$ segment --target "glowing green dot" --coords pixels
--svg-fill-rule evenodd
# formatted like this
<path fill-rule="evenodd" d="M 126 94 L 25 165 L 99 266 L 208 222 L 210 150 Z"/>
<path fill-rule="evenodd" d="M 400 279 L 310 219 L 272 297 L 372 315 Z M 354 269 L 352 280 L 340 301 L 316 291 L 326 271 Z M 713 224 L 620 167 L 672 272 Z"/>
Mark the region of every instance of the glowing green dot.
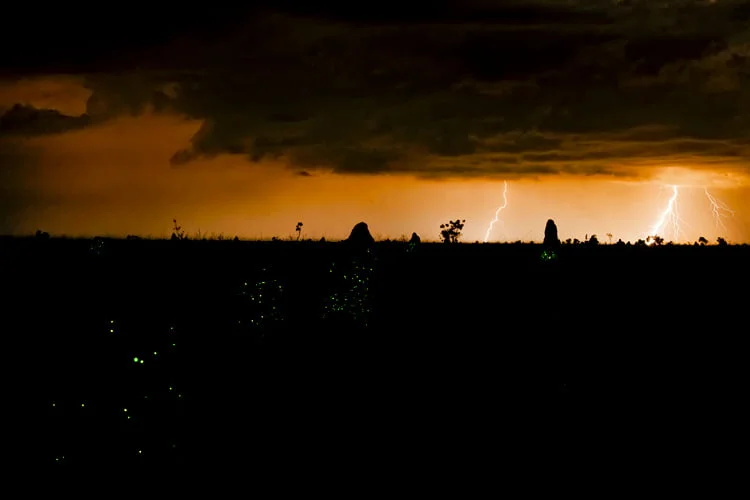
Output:
<path fill-rule="evenodd" d="M 136 364 L 137 363 L 139 362 L 139 358 L 138 357 L 134 357 L 133 360 Z"/>

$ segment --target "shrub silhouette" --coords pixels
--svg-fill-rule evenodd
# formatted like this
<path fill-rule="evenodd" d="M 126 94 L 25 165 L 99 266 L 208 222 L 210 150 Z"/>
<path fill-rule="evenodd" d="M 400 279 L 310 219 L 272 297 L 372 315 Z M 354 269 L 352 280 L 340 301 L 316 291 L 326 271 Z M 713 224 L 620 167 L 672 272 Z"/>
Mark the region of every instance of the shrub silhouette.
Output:
<path fill-rule="evenodd" d="M 463 229 L 465 225 L 465 220 L 458 219 L 454 220 L 451 220 L 447 223 L 440 225 L 441 231 L 440 235 L 443 239 L 444 243 L 457 243 L 461 236 Z"/>

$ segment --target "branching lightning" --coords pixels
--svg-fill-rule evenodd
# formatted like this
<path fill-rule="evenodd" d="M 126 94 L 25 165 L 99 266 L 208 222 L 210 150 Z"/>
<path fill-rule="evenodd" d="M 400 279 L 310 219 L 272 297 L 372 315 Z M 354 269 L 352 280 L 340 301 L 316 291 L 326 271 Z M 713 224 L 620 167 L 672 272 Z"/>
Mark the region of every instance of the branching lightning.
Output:
<path fill-rule="evenodd" d="M 723 221 L 727 216 L 734 216 L 734 211 L 729 208 L 726 204 L 717 199 L 709 193 L 708 189 L 704 187 L 704 192 L 709 201 L 716 226 L 725 230 L 727 229 Z"/>
<path fill-rule="evenodd" d="M 680 190 L 678 185 L 670 185 L 672 193 L 665 209 L 661 212 L 656 221 L 650 228 L 646 240 L 647 244 L 651 244 L 655 242 L 657 237 L 665 233 L 663 236 L 671 235 L 674 240 L 678 239 L 680 235 L 684 235 L 683 226 L 687 225 L 685 221 L 680 217 L 678 206 L 679 192 Z M 725 203 L 711 195 L 707 188 L 704 187 L 704 193 L 710 204 L 712 214 L 716 227 L 727 230 L 723 220 L 736 214 Z"/>
<path fill-rule="evenodd" d="M 507 181 L 504 181 L 503 200 L 502 205 L 498 207 L 495 213 L 494 219 L 490 223 L 488 228 L 485 234 L 484 241 L 485 243 L 488 242 L 491 232 L 495 223 L 499 222 L 499 216 L 502 211 L 507 207 Z"/>
<path fill-rule="evenodd" d="M 655 223 L 651 227 L 647 236 L 647 242 L 651 242 L 653 237 L 661 234 L 662 230 L 670 228 L 674 238 L 677 239 L 682 231 L 680 225 L 682 221 L 679 216 L 677 202 L 679 194 L 679 189 L 677 185 L 671 185 L 672 194 L 665 209 L 660 215 Z"/>

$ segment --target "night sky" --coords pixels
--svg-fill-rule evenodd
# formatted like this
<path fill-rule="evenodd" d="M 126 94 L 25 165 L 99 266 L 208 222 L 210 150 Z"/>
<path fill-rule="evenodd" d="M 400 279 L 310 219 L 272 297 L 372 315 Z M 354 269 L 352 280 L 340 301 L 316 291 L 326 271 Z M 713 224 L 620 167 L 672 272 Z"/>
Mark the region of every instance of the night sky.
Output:
<path fill-rule="evenodd" d="M 346 3 L 292 1 L 184 4 L 178 9 L 129 5 L 86 6 L 31 4 L 4 7 L 4 25 L 0 35 L 0 233 L 23 235 L 41 229 L 53 235 L 169 237 L 174 217 L 189 234 L 269 239 L 294 237 L 297 222 L 304 222 L 303 238 L 345 239 L 354 224 L 365 220 L 376 239 L 408 237 L 415 231 L 426 241 L 439 240 L 440 224 L 456 218 L 466 219 L 463 241 L 541 241 L 547 218 L 555 219 L 562 240 L 597 234 L 600 241 L 634 241 L 655 233 L 675 243 L 722 237 L 735 244 L 750 240 L 750 0 L 537 0 L 519 1 L 462 0 L 408 6 L 402 1 Z M 498 221 L 487 231 L 499 207 Z"/>

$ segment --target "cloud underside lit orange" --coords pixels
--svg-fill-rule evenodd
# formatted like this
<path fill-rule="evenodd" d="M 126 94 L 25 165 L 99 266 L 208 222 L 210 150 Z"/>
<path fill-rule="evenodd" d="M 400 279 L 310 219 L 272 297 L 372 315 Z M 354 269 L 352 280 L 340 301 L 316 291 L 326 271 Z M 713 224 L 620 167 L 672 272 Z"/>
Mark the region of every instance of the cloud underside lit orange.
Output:
<path fill-rule="evenodd" d="M 0 33 L 3 63 L 0 78 L 0 233 L 28 234 L 40 229 L 53 233 L 169 236 L 173 217 L 190 233 L 251 238 L 296 237 L 296 223 L 304 222 L 303 238 L 344 239 L 354 224 L 365 220 L 377 238 L 409 237 L 414 231 L 427 241 L 439 239 L 439 225 L 457 217 L 466 220 L 463 241 L 483 241 L 507 185 L 507 203 L 489 232 L 488 241 L 541 240 L 546 219 L 555 219 L 563 239 L 597 235 L 601 241 L 634 241 L 654 234 L 679 243 L 722 237 L 732 242 L 750 242 L 748 201 L 750 144 L 750 12 L 745 1 L 617 2 L 592 0 L 499 2 L 465 0 L 418 8 L 384 1 L 366 11 L 321 3 L 284 2 L 208 11 L 152 9 L 147 20 L 135 12 L 120 12 L 117 23 L 108 23 L 91 10 L 60 8 L 48 20 L 35 18 L 35 43 L 19 48 L 17 41 L 28 36 L 25 23 L 10 23 Z"/>
<path fill-rule="evenodd" d="M 578 159 L 555 160 L 555 153 L 534 163 L 546 168 L 533 168 L 517 155 L 508 155 L 506 170 L 494 168 L 498 161 L 481 153 L 447 158 L 422 154 L 420 166 L 372 175 L 336 174 L 325 168 L 311 169 L 306 177 L 284 156 L 251 162 L 242 154 L 198 158 L 184 166 L 169 165 L 174 152 L 186 147 L 203 122 L 178 115 L 147 113 L 138 116 L 122 117 L 88 128 L 57 134 L 5 141 L 6 151 L 15 151 L 26 160 L 5 176 L 14 189 L 16 203 L 7 207 L 6 233 L 29 234 L 38 229 L 71 236 L 128 235 L 168 237 L 174 217 L 189 234 L 248 238 L 295 237 L 296 222 L 304 222 L 303 238 L 345 239 L 354 224 L 364 220 L 378 239 L 408 237 L 415 231 L 425 240 L 439 240 L 439 225 L 457 217 L 467 219 L 463 241 L 482 241 L 502 197 L 502 180 L 508 180 L 508 204 L 493 227 L 489 241 L 541 241 L 547 218 L 555 219 L 562 239 L 597 234 L 601 241 L 622 239 L 629 242 L 646 236 L 669 200 L 668 184 L 681 184 L 679 207 L 682 227 L 679 235 L 664 227 L 666 240 L 695 241 L 700 236 L 743 242 L 748 239 L 746 209 L 748 190 L 747 176 L 734 157 L 706 159 L 694 156 L 629 157 L 624 153 L 608 164 L 607 175 L 597 175 L 599 160 L 585 159 L 586 148 L 606 149 L 608 142 L 582 143 Z M 730 206 L 734 213 L 715 221 L 703 187 Z M 668 151 L 673 146 L 666 140 L 659 151 Z M 574 156 L 577 152 L 571 143 L 565 154 Z M 461 165 L 470 173 L 460 179 Z"/>

